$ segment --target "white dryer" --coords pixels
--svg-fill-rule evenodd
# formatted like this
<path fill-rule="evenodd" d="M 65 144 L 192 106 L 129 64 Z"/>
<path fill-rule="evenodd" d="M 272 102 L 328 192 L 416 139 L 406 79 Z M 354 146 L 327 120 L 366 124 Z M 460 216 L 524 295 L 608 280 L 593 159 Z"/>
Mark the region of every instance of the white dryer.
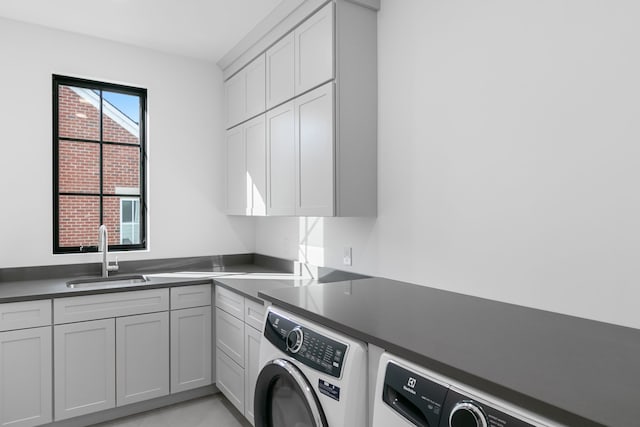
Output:
<path fill-rule="evenodd" d="M 367 348 L 364 343 L 271 306 L 267 311 L 264 330 L 260 346 L 260 368 L 254 396 L 255 427 L 365 427 L 367 414 Z"/>
<path fill-rule="evenodd" d="M 372 427 L 408 426 L 431 427 L 558 427 L 558 425 L 502 400 L 457 382 L 399 357 L 384 353 L 381 357 L 377 374 L 373 412 Z"/>

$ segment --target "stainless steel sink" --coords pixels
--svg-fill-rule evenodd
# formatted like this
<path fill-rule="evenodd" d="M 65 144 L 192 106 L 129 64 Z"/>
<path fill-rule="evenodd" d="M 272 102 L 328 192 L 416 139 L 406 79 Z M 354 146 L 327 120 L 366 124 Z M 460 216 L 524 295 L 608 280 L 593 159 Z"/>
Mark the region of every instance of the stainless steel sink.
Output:
<path fill-rule="evenodd" d="M 146 283 L 149 279 L 143 275 L 129 275 L 125 276 L 101 277 L 92 278 L 77 279 L 66 282 L 66 286 L 70 288 L 77 288 L 99 286 L 123 286 Z"/>

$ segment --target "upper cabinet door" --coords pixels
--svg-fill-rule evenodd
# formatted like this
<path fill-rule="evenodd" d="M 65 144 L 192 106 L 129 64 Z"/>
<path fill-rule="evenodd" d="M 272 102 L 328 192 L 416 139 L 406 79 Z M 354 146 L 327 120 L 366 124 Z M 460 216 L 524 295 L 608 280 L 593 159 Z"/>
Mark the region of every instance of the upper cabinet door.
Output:
<path fill-rule="evenodd" d="M 271 108 L 293 97 L 294 95 L 294 34 L 290 33 L 266 51 L 266 98 L 267 109 Z"/>
<path fill-rule="evenodd" d="M 248 65 L 245 70 L 246 92 L 246 106 L 245 119 L 253 117 L 264 112 L 265 110 L 265 86 L 266 82 L 265 71 L 265 55 L 262 54 Z"/>
<path fill-rule="evenodd" d="M 294 31 L 295 39 L 295 96 L 300 94 L 334 78 L 334 25 L 334 5 L 331 1 L 325 7 L 305 21 Z"/>
<path fill-rule="evenodd" d="M 245 117 L 246 105 L 246 91 L 245 72 L 242 70 L 225 82 L 225 99 L 227 116 L 226 117 L 226 128 L 229 128 L 243 121 Z"/>
<path fill-rule="evenodd" d="M 249 206 L 251 210 L 250 214 L 256 216 L 262 216 L 266 214 L 266 140 L 265 115 L 261 115 L 253 119 L 245 124 L 246 162 L 247 198 L 250 202 Z"/>
<path fill-rule="evenodd" d="M 295 122 L 294 101 L 291 101 L 267 112 L 267 215 L 295 215 L 295 165 L 296 161 L 295 154 Z"/>
<path fill-rule="evenodd" d="M 297 98 L 295 102 L 295 129 L 296 167 L 296 216 L 334 216 L 334 86 L 332 81 L 322 86 Z"/>
<path fill-rule="evenodd" d="M 227 161 L 227 213 L 233 215 L 245 215 L 249 214 L 247 201 L 246 180 L 246 158 L 244 138 L 244 126 L 239 126 L 227 131 L 226 139 Z"/>

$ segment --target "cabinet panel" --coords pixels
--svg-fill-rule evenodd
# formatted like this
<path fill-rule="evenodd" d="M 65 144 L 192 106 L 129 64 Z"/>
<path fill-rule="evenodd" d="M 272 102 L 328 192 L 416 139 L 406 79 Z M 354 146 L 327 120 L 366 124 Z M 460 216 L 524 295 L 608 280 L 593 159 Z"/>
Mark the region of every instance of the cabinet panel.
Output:
<path fill-rule="evenodd" d="M 0 333 L 0 426 L 30 427 L 52 422 L 52 330 L 49 326 L 40 328 L 19 330 Z"/>
<path fill-rule="evenodd" d="M 208 284 L 201 285 L 183 286 L 171 288 L 170 295 L 171 293 L 171 310 L 211 305 L 211 291 L 212 285 Z"/>
<path fill-rule="evenodd" d="M 115 318 L 54 326 L 54 364 L 55 386 L 55 421 L 115 407 Z"/>
<path fill-rule="evenodd" d="M 247 326 L 245 329 L 245 417 L 254 425 L 254 396 L 256 383 L 259 372 L 259 358 L 261 334 L 259 331 L 251 327 Z"/>
<path fill-rule="evenodd" d="M 4 331 L 11 330 L 28 328 L 51 325 L 52 321 L 51 312 L 52 314 L 51 299 L 47 300 L 27 301 L 22 302 L 8 303 L 0 304 L 0 331 Z"/>
<path fill-rule="evenodd" d="M 262 330 L 264 326 L 264 320 L 266 308 L 263 303 L 259 303 L 245 298 L 245 308 L 244 319 L 245 323 L 254 328 L 258 330 Z"/>
<path fill-rule="evenodd" d="M 170 394 L 169 392 L 169 312 L 163 312 L 133 316 L 123 317 L 116 319 L 116 354 L 117 372 L 116 376 L 117 392 L 116 406 L 120 406 Z"/>
<path fill-rule="evenodd" d="M 271 108 L 293 97 L 294 95 L 294 34 L 292 32 L 266 51 L 266 101 L 267 109 Z"/>
<path fill-rule="evenodd" d="M 241 367 L 244 367 L 244 324 L 243 320 L 234 317 L 217 307 L 216 312 L 215 326 L 216 328 L 216 347 L 224 352 Z"/>
<path fill-rule="evenodd" d="M 226 111 L 227 115 L 226 120 L 226 127 L 229 128 L 239 123 L 243 120 L 246 109 L 246 87 L 244 70 L 238 73 L 225 82 L 225 93 Z"/>
<path fill-rule="evenodd" d="M 163 311 L 167 311 L 169 307 L 169 289 L 151 289 L 149 290 L 121 292 L 104 294 L 68 297 L 54 300 L 54 324 L 82 321 Z"/>
<path fill-rule="evenodd" d="M 245 118 L 249 118 L 257 115 L 265 111 L 265 106 L 266 96 L 265 92 L 266 88 L 266 82 L 265 55 L 262 54 L 248 65 L 245 70 L 246 92 L 246 105 Z"/>
<path fill-rule="evenodd" d="M 211 369 L 212 346 L 211 337 L 211 306 L 171 311 L 171 394 L 211 384 L 212 380 Z"/>
<path fill-rule="evenodd" d="M 334 216 L 334 132 L 333 83 L 331 82 L 295 99 L 295 142 L 297 163 L 296 178 L 296 215 L 307 216 Z"/>
<path fill-rule="evenodd" d="M 228 131 L 226 137 L 227 161 L 227 213 L 234 215 L 244 215 L 248 214 L 247 209 L 246 172 L 246 163 L 244 137 L 244 129 L 241 125 Z"/>
<path fill-rule="evenodd" d="M 250 200 L 249 207 L 250 205 L 252 215 L 266 215 L 266 141 L 265 116 L 261 115 L 247 123 L 245 129 L 246 157 L 246 185 Z"/>
<path fill-rule="evenodd" d="M 304 22 L 294 31 L 295 37 L 295 94 L 299 95 L 308 90 L 332 79 L 334 75 L 334 59 L 333 3 L 331 2 Z"/>
<path fill-rule="evenodd" d="M 216 385 L 225 396 L 240 412 L 244 414 L 245 399 L 244 392 L 244 369 L 236 363 L 228 356 L 223 352 L 218 349 L 216 352 Z"/>
<path fill-rule="evenodd" d="M 295 152 L 295 113 L 294 102 L 291 101 L 267 113 L 267 184 L 268 188 L 267 195 L 267 215 L 295 215 L 295 178 L 296 170 L 295 165 L 296 161 Z"/>
<path fill-rule="evenodd" d="M 244 319 L 244 297 L 234 292 L 217 285 L 215 289 L 216 300 L 215 305 L 239 319 Z"/>

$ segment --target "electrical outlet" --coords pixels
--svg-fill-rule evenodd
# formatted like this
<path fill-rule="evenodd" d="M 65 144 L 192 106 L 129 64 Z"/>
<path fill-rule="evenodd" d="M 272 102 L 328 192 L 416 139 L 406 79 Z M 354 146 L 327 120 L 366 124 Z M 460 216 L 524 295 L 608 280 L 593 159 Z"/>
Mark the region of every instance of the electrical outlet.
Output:
<path fill-rule="evenodd" d="M 343 265 L 350 266 L 352 265 L 352 248 L 350 247 L 344 247 L 343 256 Z"/>

